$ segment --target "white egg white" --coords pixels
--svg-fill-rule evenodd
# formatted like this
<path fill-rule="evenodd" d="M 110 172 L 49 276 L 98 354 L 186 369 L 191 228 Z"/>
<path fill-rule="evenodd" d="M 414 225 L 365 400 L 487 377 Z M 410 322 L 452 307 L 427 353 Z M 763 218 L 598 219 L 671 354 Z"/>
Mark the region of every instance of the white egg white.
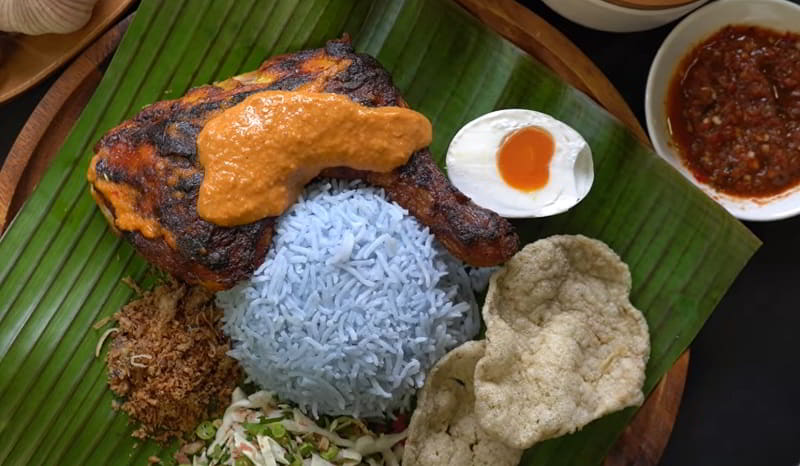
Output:
<path fill-rule="evenodd" d="M 550 216 L 564 212 L 579 203 L 588 193 L 593 182 L 594 174 L 591 148 L 579 133 L 567 125 L 546 114 L 524 109 L 495 110 L 470 122 L 461 129 L 451 141 L 446 158 L 446 164 L 449 178 L 456 187 L 480 206 L 491 210 L 502 216 L 513 218 Z M 549 166 L 549 178 L 547 184 L 539 189 L 527 192 L 512 187 L 504 181 L 497 167 L 497 155 L 505 137 L 517 130 L 532 126 L 546 130 L 553 137 L 555 144 L 554 153 Z"/>

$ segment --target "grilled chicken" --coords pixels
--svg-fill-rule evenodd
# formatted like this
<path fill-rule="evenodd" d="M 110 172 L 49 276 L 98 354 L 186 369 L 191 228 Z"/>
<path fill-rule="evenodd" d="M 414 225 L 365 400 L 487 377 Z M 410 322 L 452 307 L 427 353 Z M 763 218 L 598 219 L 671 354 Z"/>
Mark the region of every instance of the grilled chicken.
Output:
<path fill-rule="evenodd" d="M 407 106 L 387 73 L 373 57 L 356 53 L 346 38 L 328 42 L 324 48 L 277 56 L 265 62 L 258 70 L 217 83 L 192 89 L 179 99 L 154 103 L 129 120 L 110 130 L 96 145 L 88 176 L 93 196 L 115 230 L 123 234 L 147 260 L 186 282 L 200 284 L 214 290 L 225 289 L 246 278 L 263 262 L 272 237 L 275 218 L 268 218 L 246 225 L 227 228 L 204 221 L 196 214 L 196 202 L 204 174 L 202 166 L 196 161 L 196 137 L 208 120 L 254 93 L 269 90 L 289 90 L 343 94 L 364 106 Z M 389 173 L 360 172 L 346 168 L 328 169 L 321 176 L 344 178 L 359 178 L 385 189 L 387 195 L 430 228 L 440 242 L 454 255 L 469 264 L 479 266 L 497 265 L 511 257 L 518 250 L 518 239 L 511 225 L 503 218 L 474 204 L 454 187 L 435 164 L 427 148 L 413 154 L 407 164 Z"/>

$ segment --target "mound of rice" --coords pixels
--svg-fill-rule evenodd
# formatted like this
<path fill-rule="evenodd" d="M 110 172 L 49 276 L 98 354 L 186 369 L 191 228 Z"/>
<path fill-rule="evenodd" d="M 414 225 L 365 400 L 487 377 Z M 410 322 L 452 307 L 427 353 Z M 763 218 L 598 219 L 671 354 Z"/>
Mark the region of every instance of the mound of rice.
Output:
<path fill-rule="evenodd" d="M 225 331 L 234 341 L 230 355 L 239 360 L 252 381 L 283 398 L 292 401 L 311 414 L 350 415 L 358 417 L 380 417 L 408 407 L 412 396 L 424 383 L 426 372 L 448 351 L 475 336 L 479 329 L 479 311 L 464 266 L 436 244 L 432 234 L 398 205 L 387 200 L 382 190 L 354 182 L 322 181 L 307 188 L 302 198 L 280 218 L 267 260 L 248 281 L 229 291 L 218 293 L 217 303 L 225 310 Z"/>

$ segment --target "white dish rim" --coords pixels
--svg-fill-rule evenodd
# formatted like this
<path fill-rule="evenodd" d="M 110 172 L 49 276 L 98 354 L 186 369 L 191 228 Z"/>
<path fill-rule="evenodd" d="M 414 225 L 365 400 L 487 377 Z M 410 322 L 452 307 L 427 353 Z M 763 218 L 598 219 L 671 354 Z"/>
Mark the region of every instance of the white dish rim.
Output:
<path fill-rule="evenodd" d="M 750 24 L 780 31 L 789 31 L 800 34 L 800 5 L 783 0 L 718 0 L 699 9 L 689 15 L 672 30 L 660 47 L 651 65 L 648 75 L 645 96 L 645 109 L 647 129 L 650 139 L 657 154 L 708 195 L 741 220 L 765 222 L 786 219 L 800 214 L 800 186 L 796 186 L 778 195 L 761 199 L 750 199 L 734 197 L 717 191 L 711 187 L 698 181 L 681 162 L 678 154 L 663 130 L 666 118 L 665 103 L 662 99 L 656 100 L 655 94 L 666 96 L 666 90 L 679 62 L 690 51 L 691 46 L 700 42 L 715 32 L 729 24 Z M 797 18 L 796 27 L 744 20 L 739 22 L 720 22 L 716 19 L 721 10 L 729 11 L 733 8 L 751 8 L 759 3 L 774 8 L 785 8 L 793 18 Z M 682 39 L 690 42 L 689 47 L 684 49 L 677 59 L 669 62 L 667 55 L 673 53 L 677 44 Z M 657 92 L 656 86 L 660 87 L 661 92 Z"/>

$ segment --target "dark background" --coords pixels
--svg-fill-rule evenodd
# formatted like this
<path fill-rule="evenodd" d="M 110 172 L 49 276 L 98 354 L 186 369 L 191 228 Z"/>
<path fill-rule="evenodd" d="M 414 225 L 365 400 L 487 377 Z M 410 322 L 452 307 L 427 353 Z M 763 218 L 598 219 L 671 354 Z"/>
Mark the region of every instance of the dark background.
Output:
<path fill-rule="evenodd" d="M 800 330 L 800 275 L 796 272 L 800 259 L 800 217 L 768 223 L 746 223 L 764 243 L 724 298 L 691 347 L 691 360 L 684 398 L 675 428 L 662 461 L 662 466 L 713 465 L 738 466 L 799 465 L 800 457 L 800 352 L 796 336 Z M 647 32 L 616 34 L 593 31 L 561 18 L 537 0 L 520 1 L 561 31 L 598 65 L 622 94 L 644 127 L 644 92 L 649 66 L 658 48 L 674 24 Z M 35 106 L 57 77 L 58 73 L 11 102 L 0 105 L 0 162 L 4 160 L 14 140 Z"/>

